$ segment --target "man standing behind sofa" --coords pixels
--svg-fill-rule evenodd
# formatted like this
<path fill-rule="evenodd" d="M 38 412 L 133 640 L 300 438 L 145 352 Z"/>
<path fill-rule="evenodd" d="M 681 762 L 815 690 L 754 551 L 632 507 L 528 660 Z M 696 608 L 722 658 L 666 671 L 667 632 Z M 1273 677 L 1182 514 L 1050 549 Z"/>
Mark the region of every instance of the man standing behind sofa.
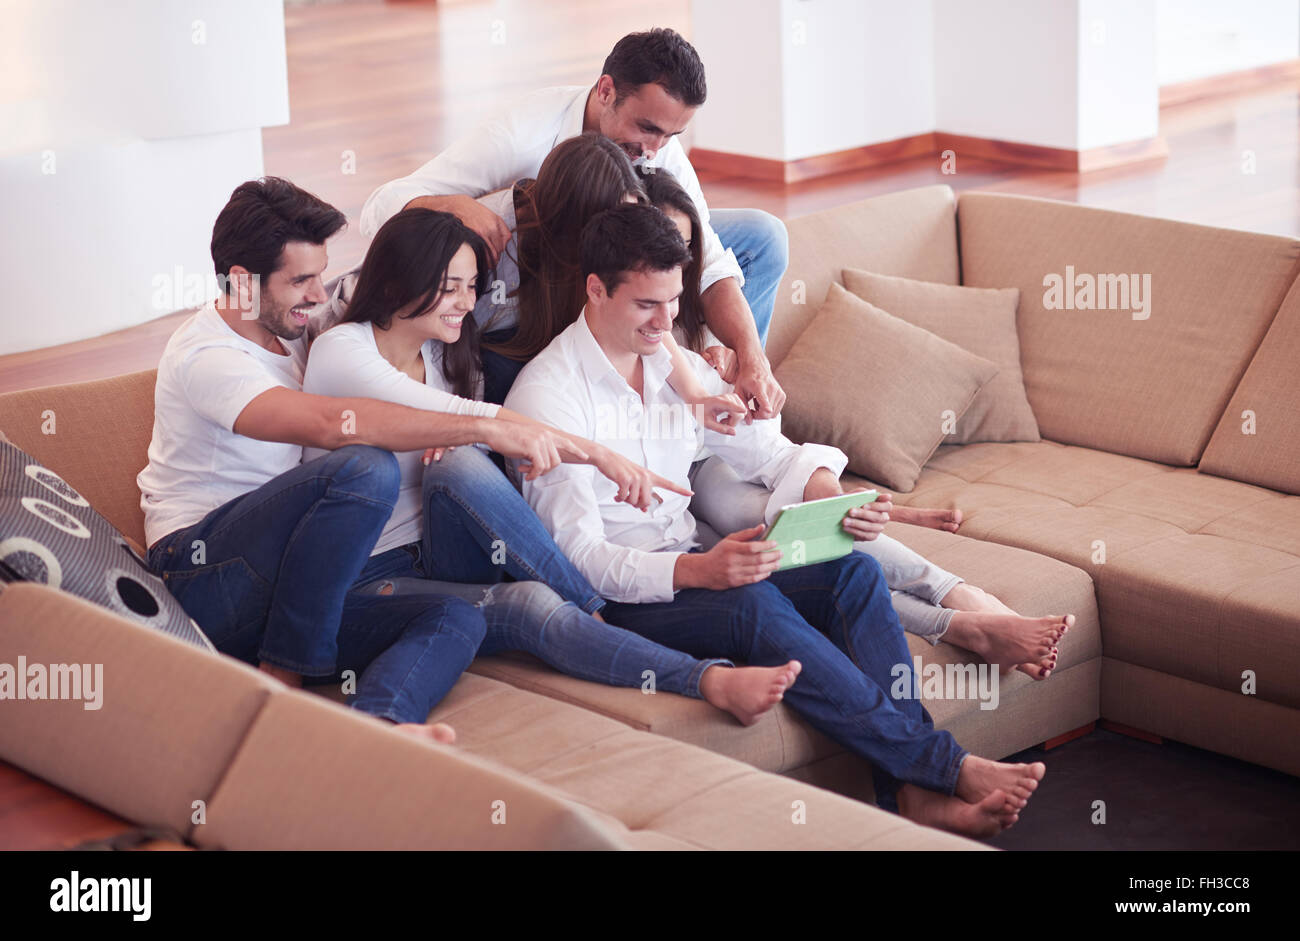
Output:
<path fill-rule="evenodd" d="M 151 567 L 218 649 L 297 686 L 301 677 L 333 677 L 343 666 L 359 669 L 354 707 L 436 740 L 451 741 L 450 728 L 424 725 L 432 706 L 448 691 L 430 679 L 460 672 L 418 670 L 421 657 L 440 658 L 468 667 L 487 629 L 481 611 L 456 597 L 412 598 L 353 591 L 411 563 L 403 548 L 370 557 L 397 499 L 400 473 L 393 452 L 485 442 L 501 453 L 532 460 L 540 473 L 550 469 L 563 438 L 519 423 L 485 420 L 470 402 L 461 414 L 426 411 L 371 399 L 311 395 L 301 392 L 308 310 L 324 300 L 325 241 L 345 225 L 343 213 L 285 180 L 269 178 L 240 184 L 217 218 L 210 249 L 224 294 L 182 324 L 170 339 L 159 364 L 149 462 L 138 476 Z M 303 445 L 333 452 L 302 465 Z"/>
<path fill-rule="evenodd" d="M 821 731 L 873 763 L 878 803 L 922 823 L 977 836 L 990 836 L 1013 824 L 1045 771 L 1043 764 L 1002 764 L 969 754 L 945 731 L 936 730 L 920 701 L 887 697 L 895 666 L 912 662 L 877 561 L 856 551 L 836 561 L 778 571 L 776 543 L 755 541 L 763 526 L 733 534 L 701 553 L 687 498 L 669 492 L 648 514 L 633 514 L 617 502 L 611 486 L 583 468 L 564 466 L 543 479 L 524 481 L 524 494 L 573 563 L 610 602 L 603 611 L 608 622 L 696 656 L 722 656 L 764 666 L 799 660 L 801 679 L 785 692 L 785 701 Z M 581 252 L 588 302 L 578 319 L 524 368 L 507 399 L 507 406 L 570 433 L 593 438 L 668 479 L 683 483 L 701 441 L 747 480 L 760 481 L 786 503 L 836 496 L 846 457 L 833 447 L 791 444 L 769 420 L 738 426 L 733 437 L 702 429 L 667 381 L 672 359 L 661 343 L 676 316 L 687 250 L 673 222 L 652 206 L 626 205 L 596 215 L 583 231 Z M 885 522 L 865 506 L 851 511 L 844 527 L 858 538 L 872 538 Z M 715 392 L 722 391 L 716 372 L 698 355 L 686 353 L 698 375 Z"/>
<path fill-rule="evenodd" d="M 654 29 L 624 36 L 611 51 L 594 86 L 565 86 L 538 90 L 458 140 L 412 174 L 379 187 L 367 200 L 361 214 L 361 232 L 368 238 L 403 208 L 422 207 L 454 213 L 486 240 L 496 259 L 511 237 L 505 221 L 475 199 L 537 175 L 542 162 L 556 144 L 587 131 L 598 131 L 651 167 L 668 169 L 696 202 L 702 224 L 704 269 L 701 274 L 701 305 L 706 322 L 718 339 L 736 352 L 739 367 L 736 388 L 744 401 L 755 400 L 758 419 L 778 414 L 786 397 L 773 377 L 763 350 L 777 289 L 787 263 L 787 234 L 779 219 L 758 210 L 717 210 L 710 214 L 695 173 L 678 139 L 706 97 L 705 70 L 693 46 L 672 29 Z"/>

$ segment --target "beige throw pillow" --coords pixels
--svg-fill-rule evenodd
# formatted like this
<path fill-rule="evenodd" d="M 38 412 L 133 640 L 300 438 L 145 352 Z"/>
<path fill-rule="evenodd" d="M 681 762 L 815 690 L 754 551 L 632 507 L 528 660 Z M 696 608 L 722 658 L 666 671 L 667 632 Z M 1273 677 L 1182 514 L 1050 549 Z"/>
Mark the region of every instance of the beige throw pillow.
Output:
<path fill-rule="evenodd" d="M 843 269 L 844 284 L 847 290 L 877 307 L 998 365 L 1000 372 L 981 391 L 957 425 L 956 434 L 944 439 L 946 444 L 984 442 L 1040 441 L 1039 429 L 1025 391 L 1016 319 L 1020 289 L 973 288 L 881 275 L 857 269 Z"/>
<path fill-rule="evenodd" d="M 847 453 L 851 471 L 900 492 L 911 491 L 923 465 L 946 438 L 953 422 L 960 419 L 980 391 L 998 372 L 998 366 L 929 332 L 893 316 L 832 283 L 824 304 L 774 374 L 789 397 L 783 411 L 783 429 L 794 440 L 832 444 Z"/>

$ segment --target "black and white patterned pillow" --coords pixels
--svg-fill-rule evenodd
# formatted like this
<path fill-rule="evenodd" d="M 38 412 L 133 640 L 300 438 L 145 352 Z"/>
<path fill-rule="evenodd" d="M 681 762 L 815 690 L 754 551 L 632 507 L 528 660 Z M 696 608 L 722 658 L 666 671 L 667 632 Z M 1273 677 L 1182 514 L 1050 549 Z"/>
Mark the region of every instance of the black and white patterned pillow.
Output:
<path fill-rule="evenodd" d="M 146 626 L 154 628 L 207 651 L 216 652 L 212 644 L 125 539 L 79 493 L 55 473 L 9 442 L 0 440 L 0 581 L 25 581 L 45 584 L 81 597 Z"/>

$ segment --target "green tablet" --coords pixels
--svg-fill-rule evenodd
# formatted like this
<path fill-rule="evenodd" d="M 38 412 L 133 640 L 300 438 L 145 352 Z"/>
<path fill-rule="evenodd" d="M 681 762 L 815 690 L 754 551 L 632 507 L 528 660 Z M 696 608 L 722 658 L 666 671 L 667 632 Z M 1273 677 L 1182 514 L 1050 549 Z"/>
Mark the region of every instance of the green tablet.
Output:
<path fill-rule="evenodd" d="M 778 542 L 782 556 L 778 570 L 833 560 L 848 554 L 852 550 L 854 538 L 842 528 L 842 522 L 849 510 L 875 501 L 879 495 L 874 489 L 840 495 L 786 506 L 782 508 L 764 536 L 764 540 Z"/>

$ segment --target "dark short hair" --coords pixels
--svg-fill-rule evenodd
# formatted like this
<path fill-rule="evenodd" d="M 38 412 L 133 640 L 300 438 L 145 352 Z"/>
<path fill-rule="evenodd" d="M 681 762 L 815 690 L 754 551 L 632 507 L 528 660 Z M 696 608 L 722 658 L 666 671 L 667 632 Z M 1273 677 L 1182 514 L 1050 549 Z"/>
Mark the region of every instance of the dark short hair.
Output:
<path fill-rule="evenodd" d="M 694 47 L 676 31 L 668 28 L 655 28 L 650 30 L 628 34 L 618 41 L 602 65 L 602 74 L 609 74 L 615 83 L 617 105 L 643 85 L 651 83 L 660 85 L 670 96 L 688 106 L 697 107 L 703 104 L 707 94 L 704 67 Z"/>
<path fill-rule="evenodd" d="M 290 182 L 276 177 L 266 177 L 239 185 L 217 217 L 211 243 L 211 252 L 218 281 L 226 286 L 232 266 L 238 265 L 263 278 L 280 268 L 285 244 L 297 241 L 320 246 L 346 224 L 346 216 L 336 208 Z"/>
<path fill-rule="evenodd" d="M 685 266 L 690 261 L 690 252 L 673 222 L 659 209 L 647 205 L 625 204 L 616 208 L 603 211 L 592 218 L 583 229 L 581 240 L 581 265 L 583 278 L 596 273 L 611 295 L 630 272 L 659 272 Z"/>

